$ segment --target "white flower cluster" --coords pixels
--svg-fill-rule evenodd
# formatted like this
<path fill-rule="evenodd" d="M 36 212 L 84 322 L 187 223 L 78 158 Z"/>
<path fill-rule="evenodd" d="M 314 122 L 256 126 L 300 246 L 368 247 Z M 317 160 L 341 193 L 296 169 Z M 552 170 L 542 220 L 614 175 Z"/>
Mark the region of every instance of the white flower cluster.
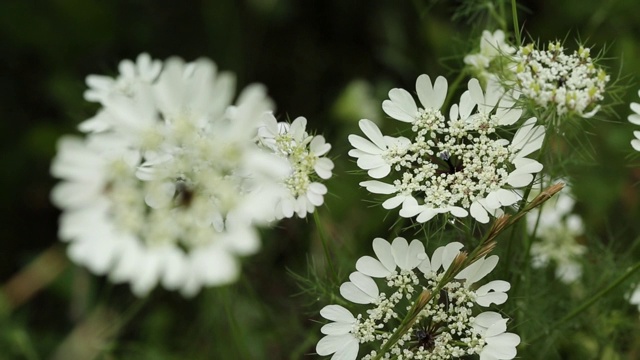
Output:
<path fill-rule="evenodd" d="M 575 202 L 569 192 L 569 187 L 565 186 L 562 192 L 557 194 L 540 207 L 532 210 L 526 216 L 527 227 L 530 234 L 535 234 L 536 239 L 531 247 L 532 263 L 533 268 L 543 268 L 554 262 L 556 267 L 555 274 L 558 279 L 565 283 L 573 283 L 582 276 L 582 266 L 579 260 L 588 249 L 584 246 L 577 242 L 577 238 L 584 235 L 584 225 L 579 215 L 572 213 Z M 535 192 L 531 193 L 530 198 L 535 197 Z"/>
<path fill-rule="evenodd" d="M 640 125 L 640 103 L 632 102 L 630 104 L 630 108 L 634 113 L 628 116 L 628 121 L 635 125 Z M 640 131 L 635 130 L 633 133 L 635 138 L 630 142 L 635 151 L 640 151 Z M 640 96 L 640 89 L 638 92 L 638 96 Z"/>
<path fill-rule="evenodd" d="M 285 159 L 258 146 L 256 138 L 264 113 L 272 111 L 272 102 L 261 85 L 251 85 L 244 89 L 234 104 L 234 80 L 231 74 L 220 72 L 212 61 L 203 59 L 188 63 L 175 57 L 162 62 L 141 54 L 135 63 L 128 60 L 120 62 L 120 74 L 115 78 L 93 75 L 86 78 L 90 89 L 84 94 L 87 100 L 99 102 L 101 107 L 97 115 L 81 124 L 79 129 L 87 134 L 86 138 L 66 137 L 59 142 L 59 151 L 51 166 L 53 175 L 63 180 L 52 191 L 52 201 L 64 210 L 60 222 L 60 238 L 69 242 L 68 252 L 71 259 L 98 274 L 108 274 L 113 282 L 129 282 L 135 295 L 144 295 L 159 283 L 166 288 L 192 296 L 203 286 L 221 285 L 234 281 L 240 273 L 238 257 L 254 253 L 259 249 L 260 239 L 256 228 L 275 218 L 274 209 L 282 188 L 282 180 L 291 174 L 291 166 Z M 328 152 L 329 145 L 319 139 L 312 143 L 316 155 Z M 330 167 L 318 159 L 315 168 L 322 176 L 330 175 Z M 316 206 L 319 197 L 307 196 Z M 318 187 L 312 184 L 306 190 L 311 191 Z"/>
<path fill-rule="evenodd" d="M 513 58 L 517 64 L 512 68 L 516 79 L 515 83 L 518 90 L 538 105 L 544 107 L 555 106 L 556 114 L 560 116 L 567 114 L 576 114 L 585 118 L 591 117 L 597 113 L 600 107 L 597 103 L 603 99 L 606 84 L 611 79 L 604 70 L 595 66 L 590 55 L 590 49 L 581 47 L 571 55 L 564 54 L 563 47 L 559 42 L 550 42 L 546 50 L 536 49 L 533 43 L 520 48 Z"/>
<path fill-rule="evenodd" d="M 506 36 L 503 31 L 499 29 L 492 33 L 487 30 L 483 31 L 480 42 L 480 52 L 466 55 L 464 59 L 464 63 L 470 66 L 477 75 L 482 79 L 487 80 L 491 77 L 493 72 L 490 69 L 494 64 L 500 61 L 505 61 L 501 66 L 506 66 L 513 61 L 511 55 L 515 53 L 516 49 L 505 41 Z"/>
<path fill-rule="evenodd" d="M 323 197 L 327 192 L 326 186 L 321 183 L 313 181 L 316 177 L 323 179 L 328 179 L 332 176 L 333 162 L 324 156 L 330 150 L 331 145 L 326 143 L 324 137 L 320 135 L 314 136 L 309 135 L 305 130 L 307 121 L 304 117 L 298 117 L 291 124 L 284 122 L 278 122 L 270 112 L 263 116 L 264 124 L 258 131 L 259 143 L 279 156 L 288 160 L 291 170 L 282 180 L 283 190 L 276 203 L 275 218 L 291 218 L 295 212 L 301 219 L 314 211 L 315 207 L 323 204 Z"/>
<path fill-rule="evenodd" d="M 394 195 L 383 203 L 383 208 L 392 209 L 402 205 L 400 216 L 409 218 L 417 215 L 417 222 L 425 222 L 433 218 L 436 214 L 449 212 L 458 217 L 464 217 L 469 214 L 479 222 L 485 223 L 489 222 L 489 214 L 496 216 L 501 214 L 503 206 L 509 206 L 519 201 L 519 196 L 512 190 L 528 185 L 542 168 L 540 163 L 526 157 L 541 147 L 544 137 L 544 127 L 535 125 L 536 119 L 531 117 L 517 130 L 511 142 L 497 135 L 496 130 L 500 127 L 513 124 L 519 120 L 522 113 L 521 109 L 514 107 L 514 99 L 506 93 L 495 80 L 490 80 L 484 93 L 477 79 L 471 79 L 458 104 L 452 105 L 447 121 L 441 111 L 447 92 L 447 80 L 439 76 L 433 85 L 428 75 L 422 75 L 417 79 L 416 90 L 423 107 L 418 107 L 410 93 L 403 89 L 392 89 L 389 93 L 390 100 L 383 101 L 383 110 L 394 119 L 411 124 L 411 138 L 385 136 L 373 122 L 365 119 L 360 121 L 360 128 L 369 139 L 356 135 L 350 135 L 349 140 L 354 148 L 348 155 L 355 157 L 360 168 L 365 169 L 372 178 L 379 179 L 392 175 L 388 182 L 373 180 L 360 183 L 373 193 Z"/>
<path fill-rule="evenodd" d="M 350 281 L 341 285 L 340 292 L 345 299 L 354 303 L 370 305 L 366 313 L 355 316 L 345 307 L 338 305 L 328 305 L 321 310 L 320 314 L 331 322 L 322 327 L 321 332 L 326 335 L 316 345 L 317 354 L 324 356 L 334 354 L 332 359 L 351 360 L 357 357 L 361 344 L 375 344 L 375 349 L 381 349 L 402 324 L 404 315 L 424 298 L 425 291 L 434 292 L 433 297 L 417 314 L 411 326 L 387 352 L 383 354 L 374 349 L 361 359 L 370 360 L 377 357 L 384 359 L 415 359 L 428 360 L 457 358 L 480 353 L 480 359 L 514 359 L 520 339 L 517 335 L 505 332 L 507 320 L 497 313 L 489 311 L 474 315 L 475 305 L 484 307 L 505 302 L 510 285 L 507 281 L 495 280 L 476 288 L 475 284 L 494 269 L 498 260 L 497 256 L 483 257 L 458 273 L 453 280 L 442 287 L 437 287 L 443 275 L 458 255 L 463 245 L 455 242 L 435 250 L 432 257 L 428 257 L 421 242 L 415 239 L 409 243 L 403 238 L 397 238 L 391 243 L 377 237 L 372 243 L 377 259 L 366 255 L 356 262 L 357 271 L 350 275 Z M 380 279 L 387 291 L 381 291 L 375 279 Z"/>

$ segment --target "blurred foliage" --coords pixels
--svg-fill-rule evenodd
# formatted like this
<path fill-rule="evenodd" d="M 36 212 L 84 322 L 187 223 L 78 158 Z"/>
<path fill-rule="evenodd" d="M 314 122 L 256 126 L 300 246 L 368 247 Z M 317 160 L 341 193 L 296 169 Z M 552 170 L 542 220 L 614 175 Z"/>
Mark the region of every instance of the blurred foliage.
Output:
<path fill-rule="evenodd" d="M 489 0 L 429 1 L 253 0 L 167 1 L 4 0 L 0 2 L 0 115 L 2 186 L 0 201 L 4 208 L 0 246 L 0 276 L 5 298 L 0 299 L 0 359 L 70 359 L 68 353 L 85 354 L 75 358 L 138 359 L 300 359 L 312 353 L 319 337 L 318 310 L 332 299 L 324 292 L 300 294 L 296 275 L 326 277 L 319 239 L 312 220 L 289 220 L 264 233 L 264 250 L 245 261 L 242 280 L 234 285 L 205 291 L 193 300 L 159 289 L 146 300 L 134 299 L 126 286 L 115 286 L 68 263 L 56 235 L 57 210 L 49 203 L 48 194 L 54 182 L 47 171 L 59 135 L 76 132 L 75 126 L 97 109 L 83 100 L 84 79 L 87 74 L 115 74 L 118 61 L 145 51 L 160 59 L 175 55 L 191 60 L 203 56 L 211 58 L 223 69 L 235 72 L 242 86 L 252 82 L 264 82 L 278 105 L 279 117 L 307 116 L 311 128 L 327 137 L 337 164 L 320 217 L 330 236 L 341 282 L 353 268 L 355 258 L 370 253 L 370 241 L 395 225 L 393 217 L 369 201 L 369 194 L 357 184 L 364 178 L 348 158 L 347 134 L 356 133 L 358 116 L 382 119 L 380 104 L 391 87 L 413 88 L 413 80 L 421 73 L 448 75 L 450 82 L 462 67 L 462 56 L 475 47 L 482 29 L 496 26 Z M 592 162 L 568 162 L 567 173 L 572 177 L 581 212 L 591 231 L 584 241 L 589 248 L 585 277 L 598 281 L 563 292 L 550 271 L 525 270 L 517 263 L 512 264 L 514 280 L 524 271 L 536 272 L 512 294 L 504 313 L 512 317 L 525 342 L 518 355 L 524 358 L 565 359 L 640 359 L 637 312 L 622 298 L 629 284 L 601 300 L 597 305 L 555 333 L 548 327 L 578 302 L 620 275 L 609 269 L 622 269 L 640 259 L 640 247 L 631 247 L 640 233 L 639 158 L 631 155 L 632 126 L 626 123 L 629 101 L 638 101 L 640 66 L 640 7 L 637 0 L 568 0 L 564 1 L 520 1 L 519 19 L 525 39 L 545 41 L 566 38 L 567 47 L 575 47 L 574 37 L 595 48 L 593 53 L 606 48 L 604 65 L 627 86 L 611 113 L 620 115 L 590 120 L 583 136 Z M 61 265 L 60 274 L 45 288 L 14 307 L 6 285 L 46 251 L 53 251 Z M 536 344 L 526 344 L 536 330 L 549 335 Z M 85 345 L 91 350 L 69 350 Z M 411 229 L 406 236 L 420 236 Z"/>

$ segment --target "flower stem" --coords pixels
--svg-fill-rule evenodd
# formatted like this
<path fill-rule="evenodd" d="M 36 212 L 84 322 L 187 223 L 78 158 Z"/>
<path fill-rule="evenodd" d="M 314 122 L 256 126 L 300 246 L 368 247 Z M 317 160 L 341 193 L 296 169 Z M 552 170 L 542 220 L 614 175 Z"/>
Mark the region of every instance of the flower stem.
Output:
<path fill-rule="evenodd" d="M 319 233 L 326 261 L 333 278 L 337 282 L 338 278 L 329 250 L 327 243 L 327 236 L 321 222 L 317 210 L 314 213 L 314 220 Z"/>
<path fill-rule="evenodd" d="M 574 318 L 586 310 L 596 302 L 626 280 L 637 271 L 640 269 L 640 261 L 630 268 L 622 275 L 610 284 L 609 286 L 598 292 L 585 302 L 581 305 L 557 321 L 549 327 L 555 329 L 560 325 Z M 545 333 L 542 333 L 527 342 L 528 344 L 532 344 L 549 334 Z"/>
<path fill-rule="evenodd" d="M 515 38 L 517 46 L 520 47 L 522 44 L 520 31 L 517 14 L 517 4 L 516 0 L 512 0 L 511 2 L 512 12 L 513 21 Z"/>
<path fill-rule="evenodd" d="M 442 106 L 441 105 L 441 109 L 447 109 L 451 100 L 451 98 L 456 91 L 459 85 L 466 75 L 467 71 L 463 70 L 462 70 L 451 84 L 448 89 L 447 95 L 445 100 Z"/>

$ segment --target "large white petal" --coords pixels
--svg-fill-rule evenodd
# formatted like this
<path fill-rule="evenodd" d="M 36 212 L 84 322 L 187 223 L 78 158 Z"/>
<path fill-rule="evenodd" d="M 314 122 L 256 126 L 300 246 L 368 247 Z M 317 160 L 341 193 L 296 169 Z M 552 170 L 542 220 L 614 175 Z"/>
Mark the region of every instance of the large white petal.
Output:
<path fill-rule="evenodd" d="M 347 309 L 342 306 L 338 305 L 327 305 L 320 310 L 320 315 L 326 319 L 333 321 L 340 322 L 351 322 L 349 323 L 355 322 L 355 318 L 351 312 Z"/>
<path fill-rule="evenodd" d="M 375 238 L 373 241 L 372 246 L 375 254 L 380 261 L 389 272 L 394 271 L 396 267 L 396 263 L 392 251 L 392 246 L 389 242 L 384 239 L 380 238 Z"/>
<path fill-rule="evenodd" d="M 396 104 L 401 110 L 407 114 L 415 116 L 418 110 L 415 101 L 410 93 L 404 89 L 399 88 L 395 88 L 390 90 L 388 94 L 391 101 Z"/>
<path fill-rule="evenodd" d="M 375 299 L 366 293 L 352 282 L 344 282 L 340 287 L 340 293 L 345 299 L 358 304 L 367 304 L 374 303 Z"/>
<path fill-rule="evenodd" d="M 348 139 L 352 146 L 360 150 L 370 154 L 382 154 L 383 150 L 378 147 L 370 141 L 358 135 L 348 135 Z"/>
<path fill-rule="evenodd" d="M 317 343 L 316 347 L 316 351 L 318 355 L 325 356 L 332 354 L 345 347 L 353 339 L 356 337 L 345 335 L 329 335 L 324 337 Z"/>
<path fill-rule="evenodd" d="M 370 180 L 368 181 L 364 181 L 359 183 L 359 185 L 364 187 L 370 192 L 377 194 L 391 194 L 396 192 L 396 189 L 394 185 L 381 182 L 382 181 Z"/>
<path fill-rule="evenodd" d="M 407 259 L 407 254 L 409 246 L 406 240 L 402 237 L 398 237 L 393 240 L 392 245 L 392 252 L 395 262 L 401 269 L 408 270 Z"/>
<path fill-rule="evenodd" d="M 368 138 L 377 146 L 381 149 L 386 149 L 386 143 L 384 139 L 383 135 L 377 125 L 370 120 L 366 119 L 362 119 L 359 123 L 359 127 Z"/>
<path fill-rule="evenodd" d="M 378 260 L 369 256 L 365 256 L 358 259 L 356 263 L 356 269 L 360 272 L 371 277 L 382 278 L 387 276 L 392 273 Z"/>
<path fill-rule="evenodd" d="M 482 223 L 488 223 L 489 221 L 489 217 L 487 212 L 483 206 L 477 201 L 475 201 L 471 204 L 470 209 L 470 215 L 479 222 Z"/>
<path fill-rule="evenodd" d="M 480 306 L 488 307 L 492 303 L 499 304 L 503 304 L 507 300 L 508 296 L 505 292 L 510 289 L 510 285 L 508 282 L 501 280 L 496 280 L 488 283 L 480 287 L 476 291 L 477 296 L 476 301 Z"/>

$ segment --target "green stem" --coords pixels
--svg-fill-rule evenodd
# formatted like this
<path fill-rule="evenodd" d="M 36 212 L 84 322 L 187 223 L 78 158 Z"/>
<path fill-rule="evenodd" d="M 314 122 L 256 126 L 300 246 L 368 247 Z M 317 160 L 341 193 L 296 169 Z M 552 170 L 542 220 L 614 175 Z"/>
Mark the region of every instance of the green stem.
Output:
<path fill-rule="evenodd" d="M 522 44 L 520 30 L 518 21 L 517 12 L 517 7 L 516 0 L 512 0 L 511 3 L 514 28 L 514 32 L 515 36 L 516 44 L 519 48 Z"/>
<path fill-rule="evenodd" d="M 554 323 L 550 328 L 555 329 L 560 325 L 574 318 L 586 310 L 590 307 L 596 302 L 626 280 L 638 270 L 640 269 L 640 261 L 624 273 L 607 287 L 597 293 L 588 300 L 578 307 Z M 549 334 L 542 333 L 527 342 L 531 344 L 539 340 Z"/>
<path fill-rule="evenodd" d="M 223 299 L 223 304 L 227 318 L 228 323 L 233 340 L 238 353 L 243 359 L 248 359 L 252 358 L 250 352 L 249 354 L 248 347 L 244 342 L 247 337 L 242 333 L 242 329 L 239 325 L 237 321 L 233 307 L 232 300 L 231 291 L 228 287 L 227 289 L 221 289 L 220 293 Z"/>
<path fill-rule="evenodd" d="M 466 70 L 461 70 L 455 80 L 452 82 L 448 88 L 447 95 L 445 100 L 441 109 L 447 109 L 452 97 L 455 93 L 462 80 L 464 79 L 466 75 Z"/>
<path fill-rule="evenodd" d="M 327 243 L 327 237 L 324 228 L 321 223 L 318 213 L 318 211 L 314 211 L 314 220 L 319 233 L 325 257 L 327 263 L 334 280 L 337 282 L 338 278 L 329 250 Z"/>

